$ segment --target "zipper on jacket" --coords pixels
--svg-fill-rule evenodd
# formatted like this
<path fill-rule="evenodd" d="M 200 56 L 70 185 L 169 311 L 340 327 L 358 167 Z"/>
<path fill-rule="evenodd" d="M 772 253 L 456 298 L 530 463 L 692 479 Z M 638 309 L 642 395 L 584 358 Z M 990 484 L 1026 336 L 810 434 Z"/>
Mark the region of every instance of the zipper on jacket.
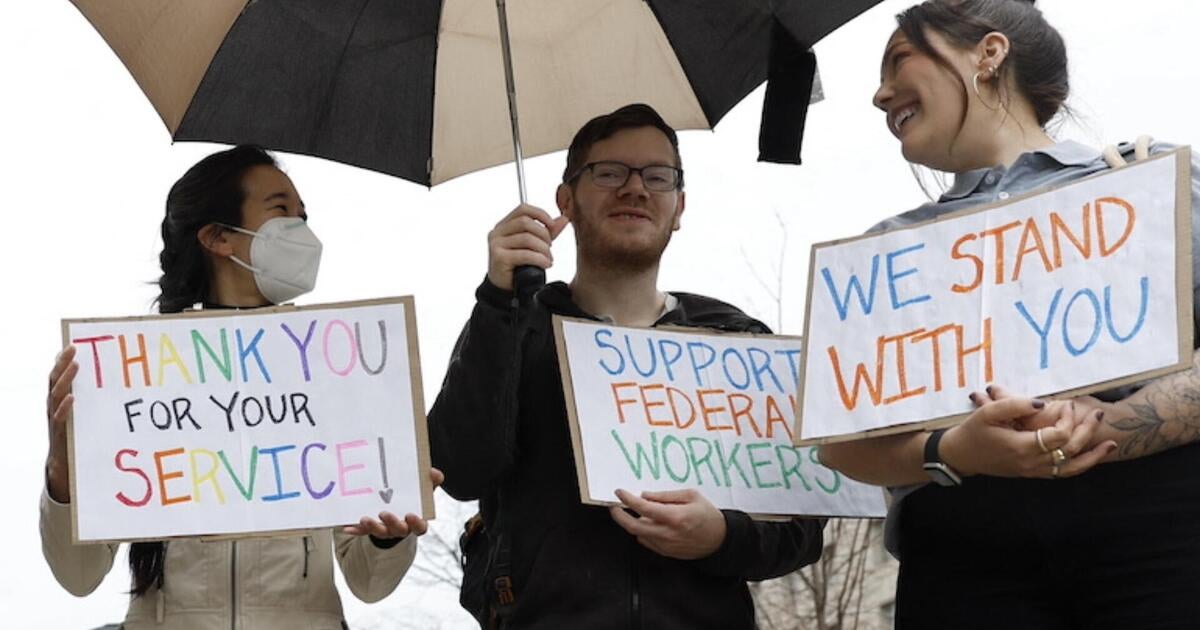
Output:
<path fill-rule="evenodd" d="M 237 580 L 236 576 L 237 566 L 237 541 L 231 541 L 231 596 L 230 600 L 231 616 L 231 622 L 230 629 L 236 630 L 237 624 Z"/>
<path fill-rule="evenodd" d="M 166 569 L 166 553 L 168 542 L 162 542 L 162 561 L 159 572 L 155 581 L 156 599 L 156 622 L 161 625 L 165 619 L 165 597 L 164 584 Z"/>
<path fill-rule="evenodd" d="M 303 579 L 307 579 L 308 575 L 310 544 L 310 537 L 306 535 L 302 537 L 302 543 L 304 554 Z"/>
<path fill-rule="evenodd" d="M 631 597 L 630 621 L 629 628 L 632 630 L 640 630 L 641 626 L 640 609 L 640 592 L 639 569 L 637 544 L 636 540 L 631 538 L 630 571 Z"/>

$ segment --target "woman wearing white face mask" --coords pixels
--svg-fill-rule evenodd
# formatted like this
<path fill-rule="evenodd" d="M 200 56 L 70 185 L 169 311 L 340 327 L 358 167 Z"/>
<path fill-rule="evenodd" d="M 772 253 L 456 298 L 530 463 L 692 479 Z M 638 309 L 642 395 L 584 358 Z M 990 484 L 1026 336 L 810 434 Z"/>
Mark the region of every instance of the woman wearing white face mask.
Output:
<path fill-rule="evenodd" d="M 246 262 L 235 255 L 230 255 L 229 260 L 252 273 L 260 294 L 271 303 L 277 304 L 287 302 L 314 289 L 322 250 L 320 241 L 308 226 L 306 216 L 301 208 L 301 217 L 270 217 L 255 231 L 231 225 L 220 226 L 251 237 L 250 256 L 252 263 Z M 271 177 L 271 172 L 252 172 L 248 177 Z"/>
<path fill-rule="evenodd" d="M 417 537 L 426 531 L 426 521 L 411 513 L 403 518 L 386 512 L 341 530 L 314 530 L 303 536 L 208 542 L 190 539 L 134 543 L 130 548 L 131 598 L 123 629 L 158 628 L 344 628 L 342 609 L 333 574 L 334 557 L 354 595 L 367 602 L 378 601 L 393 591 L 414 559 Z M 241 146 L 209 156 L 192 167 L 170 190 L 163 219 L 159 308 L 162 313 L 178 312 L 202 303 L 204 308 L 249 308 L 287 302 L 313 289 L 319 265 L 322 244 L 308 227 L 304 205 L 296 189 L 271 156 L 257 147 Z M 78 370 L 73 346 L 59 354 L 50 376 L 47 409 L 50 446 L 46 464 L 46 486 L 41 498 L 40 525 L 44 554 L 60 585 L 76 596 L 92 593 L 112 567 L 117 545 L 71 543 L 70 497 L 65 421 L 71 406 L 70 383 Z M 440 473 L 434 470 L 434 484 L 440 483 Z"/>

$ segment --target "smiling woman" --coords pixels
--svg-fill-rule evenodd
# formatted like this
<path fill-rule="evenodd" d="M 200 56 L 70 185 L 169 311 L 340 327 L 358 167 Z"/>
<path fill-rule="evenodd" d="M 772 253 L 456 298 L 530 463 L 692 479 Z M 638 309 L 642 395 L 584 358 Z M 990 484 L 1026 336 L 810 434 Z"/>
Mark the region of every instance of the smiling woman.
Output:
<path fill-rule="evenodd" d="M 1195 590 L 1200 580 L 1200 537 L 1194 524 L 1200 517 L 1200 431 L 1195 430 L 1200 369 L 1097 395 L 1110 403 L 1088 397 L 1052 404 L 1015 398 L 997 386 L 971 395 L 979 409 L 954 428 L 822 446 L 821 461 L 852 477 L 895 488 L 887 526 L 888 545 L 901 561 L 896 604 L 896 626 L 899 630 L 940 628 L 1051 629 L 1191 628 L 1200 612 Z M 1111 168 L 1099 150 L 1069 141 L 1054 141 L 1044 128 L 1063 109 L 1068 90 L 1067 59 L 1062 38 L 1031 2 L 1012 0 L 928 0 L 897 15 L 899 26 L 886 45 L 874 105 L 885 112 L 887 124 L 907 161 L 954 175 L 954 185 L 935 201 L 879 223 L 875 230 L 897 228 L 1070 182 Z M 1135 219 L 1132 208 L 1112 198 L 1087 205 L 1072 229 L 1063 217 L 1043 228 L 1052 238 L 1053 259 L 1041 245 L 1027 248 L 1026 235 L 1036 224 L 1018 222 L 961 238 L 954 248 L 960 259 L 975 259 L 976 278 L 959 289 L 966 293 L 988 283 L 1019 282 L 1021 255 L 1029 254 L 1050 272 L 1066 246 L 1086 259 L 1094 250 L 1076 237 L 1096 222 L 1096 255 L 1120 248 Z M 996 255 L 993 273 L 983 274 L 983 258 L 969 252 L 974 239 L 991 239 Z M 1005 271 L 1004 229 L 1014 229 L 1009 248 L 1024 225 L 1017 256 Z M 1170 150 L 1169 145 L 1125 146 L 1118 151 L 1128 157 Z M 1200 210 L 1200 162 L 1192 161 L 1193 214 Z"/>
<path fill-rule="evenodd" d="M 883 59 L 880 84 L 873 103 L 887 113 L 889 130 L 900 140 L 904 159 L 944 172 L 960 172 L 979 164 L 1002 163 L 1007 156 L 995 155 L 998 145 L 986 136 L 999 131 L 1027 146 L 1051 142 L 1042 129 L 1063 107 L 1069 90 L 1065 46 L 1060 35 L 1043 21 L 1028 19 L 1016 5 L 1032 6 L 1032 2 L 1007 1 L 978 4 L 973 15 L 939 13 L 937 8 L 903 14 L 899 27 L 887 45 Z M 994 28 L 1003 23 L 1004 30 Z"/>

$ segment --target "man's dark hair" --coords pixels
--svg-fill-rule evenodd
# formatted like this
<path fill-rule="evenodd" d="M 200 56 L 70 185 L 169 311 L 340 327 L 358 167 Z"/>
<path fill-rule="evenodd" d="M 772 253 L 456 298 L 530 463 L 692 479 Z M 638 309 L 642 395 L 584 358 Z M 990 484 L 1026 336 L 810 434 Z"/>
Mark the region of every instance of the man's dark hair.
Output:
<path fill-rule="evenodd" d="M 624 106 L 610 113 L 593 118 L 580 128 L 574 137 L 568 150 L 566 166 L 563 173 L 563 183 L 574 185 L 580 170 L 584 165 L 590 150 L 595 143 L 611 137 L 620 131 L 633 128 L 652 127 L 661 131 L 668 139 L 674 152 L 676 168 L 682 168 L 676 133 L 651 106 L 640 103 Z"/>

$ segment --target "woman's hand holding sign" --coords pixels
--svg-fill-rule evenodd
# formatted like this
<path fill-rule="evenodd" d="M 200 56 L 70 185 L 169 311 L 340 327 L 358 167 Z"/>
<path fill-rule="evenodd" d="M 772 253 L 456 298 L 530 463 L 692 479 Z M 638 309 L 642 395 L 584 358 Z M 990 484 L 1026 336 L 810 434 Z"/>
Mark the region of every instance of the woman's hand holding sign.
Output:
<path fill-rule="evenodd" d="M 380 512 L 378 519 L 367 516 L 362 517 L 358 524 L 344 527 L 343 532 L 348 534 L 360 536 L 368 534 L 380 539 L 402 539 L 411 534 L 418 536 L 424 535 L 428 529 L 428 522 L 417 514 L 409 513 L 402 518 L 390 512 Z M 443 473 L 437 468 L 430 468 L 430 479 L 435 489 L 443 483 L 444 477 Z"/>
<path fill-rule="evenodd" d="M 999 387 L 991 386 L 986 393 L 972 393 L 971 400 L 979 407 L 961 423 L 947 430 L 938 447 L 942 462 L 962 475 L 1046 478 L 1074 476 L 1089 470 L 1110 455 L 1117 446 L 1115 441 L 1104 438 L 1101 423 L 1103 410 L 1094 406 L 1064 401 L 1049 402 L 1012 396 Z M 876 485 L 895 486 L 915 485 L 929 482 L 929 476 L 922 468 L 923 452 L 928 433 L 907 433 L 822 445 L 819 450 L 821 463 L 859 480 Z"/>
<path fill-rule="evenodd" d="M 1092 444 L 1104 413 L 1100 410 L 1065 401 L 1051 402 L 1014 397 L 999 387 L 992 386 L 985 392 L 972 394 L 971 398 L 979 407 L 967 420 L 947 432 L 941 443 L 943 458 L 949 465 L 965 475 L 984 474 L 995 476 L 1049 478 L 1074 476 L 1083 473 L 1099 463 L 1115 449 L 1116 444 L 1110 440 Z"/>
<path fill-rule="evenodd" d="M 49 448 L 46 464 L 47 490 L 51 498 L 60 503 L 69 503 L 71 499 L 68 460 L 67 430 L 66 425 L 74 400 L 71 390 L 71 385 L 79 367 L 74 358 L 76 351 L 74 345 L 68 345 L 58 355 L 49 376 L 47 399 L 47 413 Z"/>
<path fill-rule="evenodd" d="M 657 492 L 644 492 L 639 496 L 624 490 L 616 490 L 617 497 L 624 504 L 610 507 L 611 517 L 625 530 L 636 537 L 639 543 L 658 554 L 675 559 L 690 560 L 707 557 L 719 549 L 726 535 L 725 518 L 721 511 L 694 489 Z M 635 511 L 640 516 L 632 516 L 625 508 Z"/>

